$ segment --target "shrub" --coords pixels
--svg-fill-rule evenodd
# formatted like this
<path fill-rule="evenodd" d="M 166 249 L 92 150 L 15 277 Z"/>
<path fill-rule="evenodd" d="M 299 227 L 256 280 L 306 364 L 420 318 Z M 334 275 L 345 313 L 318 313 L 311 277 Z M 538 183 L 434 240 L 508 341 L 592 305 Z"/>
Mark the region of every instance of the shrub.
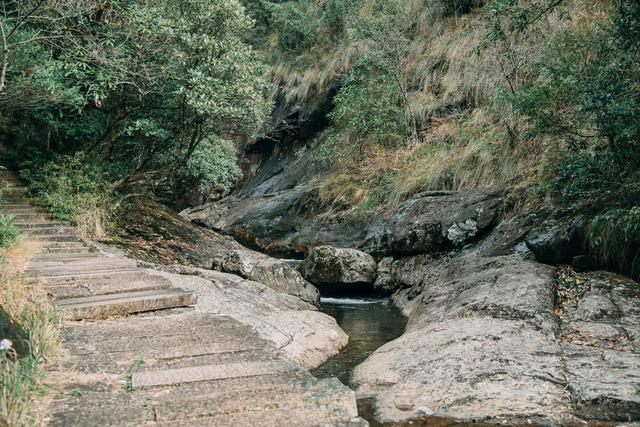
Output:
<path fill-rule="evenodd" d="M 86 237 L 104 237 L 109 231 L 112 226 L 116 207 L 115 201 L 107 183 L 107 173 L 99 167 L 96 162 L 83 152 L 79 152 L 72 156 L 61 156 L 54 162 L 32 162 L 25 165 L 21 172 L 21 176 L 28 182 L 30 192 L 43 202 L 49 209 L 52 215 L 58 219 L 70 221 L 78 226 L 80 234 Z"/>
<path fill-rule="evenodd" d="M 27 278 L 22 272 L 32 250 L 26 245 L 17 245 L 5 254 L 0 271 L 0 340 L 7 339 L 12 342 L 10 346 L 6 340 L 0 351 L 0 426 L 14 426 L 33 425 L 34 421 L 32 412 L 36 406 L 32 401 L 35 395 L 43 392 L 43 379 L 46 375 L 48 363 L 57 353 L 60 342 L 60 319 L 42 287 L 36 282 Z"/>
<path fill-rule="evenodd" d="M 214 193 L 223 194 L 229 192 L 237 180 L 241 175 L 241 171 L 237 163 L 237 154 L 234 142 L 215 137 L 198 144 L 199 145 L 189 159 L 184 169 L 180 171 L 178 178 L 182 184 L 187 186 L 192 185 L 197 186 L 199 192 L 209 195 Z"/>
<path fill-rule="evenodd" d="M 12 215 L 0 213 L 0 249 L 6 249 L 14 245 L 20 236 L 20 232 L 14 223 L 14 219 Z"/>

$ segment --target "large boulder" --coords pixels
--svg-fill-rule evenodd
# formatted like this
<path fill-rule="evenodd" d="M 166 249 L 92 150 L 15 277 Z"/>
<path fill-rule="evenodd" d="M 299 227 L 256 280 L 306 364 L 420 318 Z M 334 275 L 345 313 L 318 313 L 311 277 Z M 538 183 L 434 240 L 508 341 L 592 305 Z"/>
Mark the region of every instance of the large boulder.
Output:
<path fill-rule="evenodd" d="M 544 263 L 551 264 L 570 264 L 575 257 L 584 253 L 585 232 L 588 221 L 586 217 L 580 216 L 576 217 L 572 216 L 558 219 L 550 218 L 529 232 L 525 241 L 529 249 L 534 253 L 537 260 Z"/>
<path fill-rule="evenodd" d="M 352 381 L 359 396 L 372 399 L 376 421 L 393 423 L 420 418 L 425 425 L 433 422 L 430 417 L 456 418 L 465 422 L 484 421 L 512 424 L 566 425 L 581 421 L 640 421 L 640 374 L 639 332 L 640 290 L 637 283 L 620 277 L 589 275 L 580 280 L 556 281 L 552 267 L 512 257 L 487 258 L 468 255 L 452 260 L 447 268 L 438 265 L 439 274 L 434 274 L 414 301 L 406 333 L 376 351 L 353 372 Z M 571 295 L 567 301 L 557 299 L 557 295 Z M 569 289 L 558 289 L 558 283 L 563 283 Z"/>
<path fill-rule="evenodd" d="M 299 267 L 299 270 L 305 279 L 317 285 L 321 285 L 326 284 L 330 285 L 341 284 L 347 285 L 362 284 L 373 284 L 376 276 L 377 264 L 372 256 L 363 252 L 352 249 L 337 248 L 330 246 L 320 246 L 313 249 Z"/>
<path fill-rule="evenodd" d="M 427 254 L 418 255 L 400 258 L 396 260 L 390 257 L 383 258 L 378 265 L 378 272 L 374 287 L 379 290 L 392 293 L 405 288 L 421 288 L 425 279 L 434 269 L 434 263 L 440 262 L 437 259 Z"/>
<path fill-rule="evenodd" d="M 494 224 L 498 217 L 503 191 L 498 188 L 487 188 L 468 192 L 432 192 L 422 194 L 403 203 L 382 227 L 372 227 L 369 235 L 363 246 L 367 252 L 382 255 L 407 256 L 417 254 L 439 252 L 462 247 L 469 243 L 479 240 Z"/>
<path fill-rule="evenodd" d="M 461 247 L 478 240 L 489 231 L 497 219 L 502 198 L 502 190 L 498 188 L 488 188 L 466 192 L 438 192 L 424 193 L 406 201 L 389 217 L 380 215 L 369 219 L 367 223 L 355 223 L 348 211 L 327 214 L 318 203 L 318 183 L 311 182 L 275 191 L 270 180 L 264 182 L 269 185 L 269 192 L 255 192 L 262 187 L 257 187 L 252 193 L 230 196 L 218 202 L 183 211 L 182 216 L 205 227 L 231 235 L 242 243 L 269 253 L 284 256 L 305 254 L 314 247 L 326 245 L 355 248 L 381 256 L 403 256 L 444 251 Z"/>
<path fill-rule="evenodd" d="M 277 292 L 261 283 L 245 279 L 235 275 L 179 265 L 161 268 L 167 272 L 162 275 L 179 287 L 195 292 L 198 299 L 198 312 L 211 312 L 224 316 L 228 316 L 250 326 L 261 336 L 280 350 L 285 358 L 294 360 L 306 368 L 313 369 L 337 354 L 348 343 L 348 337 L 331 317 L 318 311 L 316 307 L 293 296 Z"/>

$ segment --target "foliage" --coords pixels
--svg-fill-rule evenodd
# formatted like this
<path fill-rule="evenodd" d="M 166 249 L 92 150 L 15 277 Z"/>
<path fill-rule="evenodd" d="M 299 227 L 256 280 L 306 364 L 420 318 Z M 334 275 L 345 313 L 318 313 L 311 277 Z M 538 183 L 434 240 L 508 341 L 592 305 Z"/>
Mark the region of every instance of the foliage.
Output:
<path fill-rule="evenodd" d="M 396 145 L 404 140 L 406 133 L 404 126 L 404 112 L 400 105 L 400 95 L 393 78 L 383 70 L 371 71 L 376 66 L 364 59 L 349 72 L 344 80 L 342 88 L 334 99 L 335 109 L 331 112 L 330 116 L 337 130 L 354 135 L 360 142 L 370 137 L 382 145 Z"/>
<path fill-rule="evenodd" d="M 108 173 L 98 167 L 91 157 L 81 151 L 72 156 L 59 156 L 55 161 L 47 161 L 40 163 L 25 163 L 20 175 L 29 183 L 29 191 L 42 201 L 48 208 L 49 212 L 58 219 L 70 221 L 77 225 L 81 234 L 88 237 L 104 237 L 112 227 L 117 204 L 107 184 Z"/>
<path fill-rule="evenodd" d="M 14 217 L 8 214 L 0 213 L 0 250 L 8 248 L 15 244 L 20 236 L 20 232 L 14 223 Z"/>
<path fill-rule="evenodd" d="M 267 99 L 271 87 L 264 77 L 265 68 L 259 55 L 243 41 L 252 24 L 237 0 L 210 1 L 204 0 L 173 1 L 158 4 L 135 0 L 112 2 L 78 2 L 70 0 L 48 2 L 28 1 L 11 1 L 0 16 L 0 23 L 9 35 L 10 51 L 6 89 L 0 92 L 0 114 L 4 119 L 0 131 L 7 140 L 16 141 L 13 150 L 20 153 L 52 150 L 56 155 L 83 151 L 94 153 L 92 160 L 109 167 L 112 172 L 113 188 L 139 191 L 141 187 L 151 188 L 172 178 L 185 166 L 200 144 L 213 138 L 237 139 L 259 133 L 272 105 Z"/>
<path fill-rule="evenodd" d="M 481 6 L 485 2 L 482 0 L 439 0 L 440 5 L 442 9 L 442 13 L 446 16 L 466 14 L 471 12 L 473 8 Z"/>
<path fill-rule="evenodd" d="M 595 217 L 590 227 L 588 238 L 588 250 L 594 255 L 599 266 L 616 270 L 637 279 L 640 278 L 640 206 L 634 206 L 627 209 L 616 208 L 606 210 Z"/>
<path fill-rule="evenodd" d="M 187 162 L 186 167 L 180 171 L 178 179 L 183 186 L 187 187 L 191 184 L 195 184 L 200 192 L 207 194 L 224 194 L 230 191 L 232 187 L 241 174 L 240 169 L 236 162 L 237 156 L 235 145 L 230 141 L 216 138 L 212 138 L 201 143 Z"/>

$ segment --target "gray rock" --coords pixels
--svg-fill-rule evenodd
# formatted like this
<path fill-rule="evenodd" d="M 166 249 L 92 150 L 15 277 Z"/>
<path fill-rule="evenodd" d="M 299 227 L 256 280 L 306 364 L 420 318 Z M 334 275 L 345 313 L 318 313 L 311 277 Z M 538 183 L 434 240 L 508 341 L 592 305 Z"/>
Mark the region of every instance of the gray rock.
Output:
<path fill-rule="evenodd" d="M 378 263 L 377 270 L 376 279 L 374 284 L 374 288 L 383 292 L 388 292 L 390 293 L 396 290 L 394 272 L 393 270 L 394 266 L 394 259 L 391 257 L 385 257 Z"/>
<path fill-rule="evenodd" d="M 433 253 L 461 247 L 477 240 L 488 231 L 497 219 L 503 191 L 497 188 L 488 188 L 467 192 L 441 192 L 425 193 L 403 203 L 382 228 L 373 229 L 363 247 L 367 252 L 384 255 L 405 256 L 423 253 Z"/>
<path fill-rule="evenodd" d="M 549 219 L 529 233 L 525 241 L 529 249 L 534 253 L 537 260 L 544 263 L 557 265 L 558 264 L 570 264 L 575 256 L 582 254 L 584 246 L 584 236 L 587 220 L 583 217 L 576 218 L 572 216 L 559 219 Z"/>
<path fill-rule="evenodd" d="M 408 257 L 404 257 L 396 260 L 390 257 L 384 258 L 378 265 L 378 276 L 374 285 L 375 288 L 391 293 L 406 288 L 421 288 L 425 280 L 431 273 L 435 271 L 434 264 L 439 261 L 430 255 L 425 254 Z"/>
<path fill-rule="evenodd" d="M 393 423 L 422 418 L 419 408 L 426 407 L 438 415 L 465 421 L 482 420 L 509 424 L 538 423 L 544 425 L 567 425 L 581 420 L 609 422 L 640 421 L 640 327 L 640 285 L 620 276 L 599 272 L 586 274 L 588 288 L 577 304 L 571 300 L 558 307 L 555 297 L 554 268 L 513 257 L 483 258 L 468 254 L 447 262 L 434 263 L 427 273 L 422 292 L 417 298 L 403 303 L 410 316 L 405 335 L 380 348 L 354 370 L 352 380 L 358 394 L 374 396 L 376 421 Z M 393 297 L 396 302 L 409 290 L 404 290 Z"/>
<path fill-rule="evenodd" d="M 373 284 L 376 275 L 377 265 L 373 257 L 363 252 L 352 249 L 337 248 L 330 246 L 320 246 L 313 249 L 304 261 L 299 267 L 299 270 L 305 279 L 315 284 Z"/>
<path fill-rule="evenodd" d="M 426 193 L 404 202 L 389 219 L 381 216 L 371 219 L 368 224 L 356 224 L 349 220 L 349 214 L 337 212 L 320 221 L 319 216 L 322 210 L 318 203 L 317 185 L 312 182 L 268 193 L 261 192 L 229 197 L 215 203 L 183 211 L 182 215 L 200 225 L 232 235 L 242 243 L 269 253 L 283 255 L 302 254 L 317 246 L 326 245 L 355 248 L 381 256 L 391 255 L 400 256 L 437 252 L 460 247 L 477 240 L 491 228 L 497 218 L 503 191 L 497 188 L 489 188 L 465 192 L 448 192 Z"/>

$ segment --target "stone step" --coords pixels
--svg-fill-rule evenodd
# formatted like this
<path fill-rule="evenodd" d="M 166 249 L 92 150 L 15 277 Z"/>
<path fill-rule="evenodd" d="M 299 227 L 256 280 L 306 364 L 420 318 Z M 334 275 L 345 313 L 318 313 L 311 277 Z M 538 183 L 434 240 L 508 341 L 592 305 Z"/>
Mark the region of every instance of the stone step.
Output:
<path fill-rule="evenodd" d="M 313 379 L 302 381 L 283 376 L 245 378 L 243 389 L 228 393 L 226 387 L 217 381 L 198 384 L 199 389 L 195 392 L 186 384 L 176 388 L 143 390 L 131 393 L 119 390 L 84 390 L 80 393 L 64 393 L 64 397 L 53 402 L 51 409 L 51 425 L 57 426 L 78 425 L 107 426 L 155 426 L 159 425 L 200 426 L 204 425 L 219 426 L 338 426 L 365 427 L 367 423 L 357 418 L 354 393 L 333 379 L 320 381 Z M 272 384 L 265 382 L 251 388 L 252 379 L 269 378 L 274 380 Z"/>
<path fill-rule="evenodd" d="M 172 287 L 169 282 L 153 276 L 140 276 L 134 279 L 125 281 L 120 278 L 111 278 L 90 283 L 80 281 L 76 282 L 68 282 L 64 284 L 50 284 L 45 286 L 49 296 L 56 300 L 103 295 L 108 295 L 127 292 L 133 292 L 166 289 Z"/>
<path fill-rule="evenodd" d="M 38 277 L 45 282 L 51 284 L 72 282 L 89 279 L 115 277 L 122 274 L 144 274 L 140 268 L 136 267 L 124 267 L 126 268 L 114 269 L 98 269 L 86 272 L 78 272 Z"/>
<path fill-rule="evenodd" d="M 137 372 L 132 374 L 131 383 L 134 390 L 143 388 L 167 386 L 179 384 L 226 379 L 229 378 L 250 377 L 284 373 L 296 370 L 295 366 L 288 362 L 276 360 L 277 361 L 248 362 L 192 367 L 176 369 L 171 369 L 155 371 Z"/>
<path fill-rule="evenodd" d="M 50 261 L 60 260 L 77 261 L 91 259 L 101 257 L 100 253 L 96 251 L 89 251 L 77 253 L 51 253 L 47 252 L 42 252 L 33 258 L 33 262 Z M 86 246 L 76 248 L 79 249 L 85 248 L 87 249 L 91 248 Z"/>
<path fill-rule="evenodd" d="M 91 247 L 81 240 L 71 241 L 42 240 L 35 240 L 35 242 L 38 242 L 42 248 L 74 248 Z"/>
<path fill-rule="evenodd" d="M 33 213 L 37 213 L 42 214 L 49 212 L 41 207 L 37 207 L 32 205 L 0 205 L 0 211 L 14 215 L 23 214 Z"/>
<path fill-rule="evenodd" d="M 271 410 L 267 413 L 256 411 L 246 413 L 219 415 L 194 419 L 187 419 L 158 422 L 143 425 L 158 427 L 191 427 L 195 426 L 202 427 L 253 427 L 257 426 L 264 427 L 298 426 L 311 427 L 366 427 L 370 424 L 362 418 L 349 419 L 341 415 L 335 416 L 328 414 L 326 409 L 315 410 L 311 409 L 299 410 L 293 411 Z M 431 424 L 422 424 L 426 426 Z"/>
<path fill-rule="evenodd" d="M 180 394 L 154 404 L 156 421 L 167 422 L 189 419 L 194 421 L 207 418 L 211 421 L 216 420 L 218 425 L 277 425 L 289 424 L 293 418 L 301 423 L 293 425 L 311 425 L 316 424 L 326 425 L 327 419 L 348 421 L 358 417 L 356 406 L 355 393 L 334 378 L 323 380 L 310 380 L 291 385 L 285 388 L 276 387 L 259 390 L 235 392 L 212 389 L 210 393 L 182 398 Z"/>
<path fill-rule="evenodd" d="M 47 213 L 29 212 L 24 212 L 22 213 L 12 214 L 14 218 L 15 222 L 22 223 L 29 223 L 40 222 L 57 219 L 52 215 Z"/>
<path fill-rule="evenodd" d="M 10 201 L 8 202 L 4 199 L 0 201 L 0 211 L 10 211 L 14 209 L 35 209 L 39 208 L 39 206 L 29 202 L 23 201 Z"/>
<path fill-rule="evenodd" d="M 74 298 L 55 301 L 55 305 L 62 310 L 73 320 L 96 319 L 173 308 L 190 306 L 196 304 L 196 298 L 194 294 L 177 288 L 132 292 L 116 294 Z"/>
<path fill-rule="evenodd" d="M 62 259 L 58 260 L 39 261 L 30 263 L 26 269 L 30 274 L 44 277 L 59 276 L 78 274 L 92 273 L 98 271 L 102 271 L 119 270 L 125 268 L 133 268 L 137 267 L 136 261 L 124 258 L 108 257 L 97 257 L 99 258 L 91 259 L 66 261 Z"/>
<path fill-rule="evenodd" d="M 33 227 L 26 229 L 29 231 L 26 231 L 28 235 L 34 236 L 63 235 L 70 235 L 75 234 L 76 230 L 73 227 L 57 225 L 52 225 L 48 226 L 38 227 Z"/>
<path fill-rule="evenodd" d="M 27 230 L 35 228 L 58 227 L 70 226 L 70 223 L 66 221 L 47 221 L 25 222 L 20 222 L 16 221 L 15 223 L 17 227 L 23 230 Z"/>
<path fill-rule="evenodd" d="M 54 255 L 78 255 L 89 254 L 93 257 L 96 252 L 94 247 L 88 246 L 55 246 L 51 247 L 47 247 L 41 252 L 41 256 L 50 255 L 54 259 L 60 259 L 57 257 Z"/>
<path fill-rule="evenodd" d="M 45 235 L 41 234 L 34 234 L 28 233 L 27 240 L 33 241 L 52 242 L 73 242 L 80 241 L 78 236 L 74 234 L 49 234 Z"/>

